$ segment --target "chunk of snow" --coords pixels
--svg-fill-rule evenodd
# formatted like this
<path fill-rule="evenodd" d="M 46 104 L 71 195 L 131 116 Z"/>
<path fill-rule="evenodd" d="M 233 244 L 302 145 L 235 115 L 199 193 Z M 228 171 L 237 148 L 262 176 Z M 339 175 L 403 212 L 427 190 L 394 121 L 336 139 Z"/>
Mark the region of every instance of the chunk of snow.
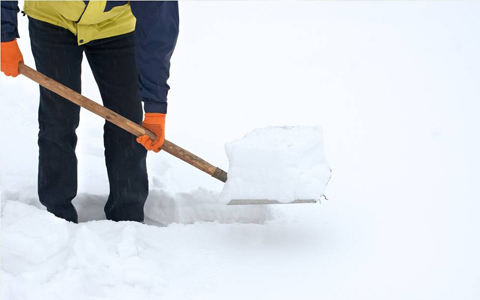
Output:
<path fill-rule="evenodd" d="M 323 144 L 323 135 L 321 127 L 302 127 L 269 127 L 255 130 L 248 134 L 242 139 L 226 144 L 226 150 L 230 165 L 227 181 L 221 194 L 222 201 L 227 202 L 231 200 L 276 200 L 280 202 L 290 202 L 296 200 L 319 200 L 323 193 L 331 175 L 331 171 L 325 156 Z"/>

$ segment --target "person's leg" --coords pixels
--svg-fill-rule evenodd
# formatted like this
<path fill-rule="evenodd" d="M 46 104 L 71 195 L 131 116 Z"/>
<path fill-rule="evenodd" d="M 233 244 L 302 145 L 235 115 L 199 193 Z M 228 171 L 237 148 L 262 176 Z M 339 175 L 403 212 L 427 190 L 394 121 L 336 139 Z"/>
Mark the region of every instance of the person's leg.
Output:
<path fill-rule="evenodd" d="M 77 138 L 75 131 L 79 123 L 79 106 L 40 86 L 39 123 L 39 134 L 38 138 L 39 152 L 38 192 L 40 202 L 45 205 L 48 211 L 61 218 L 74 222 L 78 221 L 77 212 L 72 204 L 72 200 L 77 194 L 77 159 L 75 153 Z M 29 23 L 29 28 L 32 52 L 35 60 L 36 70 L 80 93 L 81 89 L 81 65 L 83 49 L 77 45 L 76 38 L 72 33 L 65 29 L 30 18 Z"/>
<path fill-rule="evenodd" d="M 110 194 L 105 209 L 107 219 L 117 221 L 125 220 L 142 222 L 144 218 L 144 206 L 148 193 L 148 179 L 146 165 L 146 151 L 143 146 L 137 143 L 135 136 L 107 121 L 104 127 L 104 141 L 106 162 L 110 186 Z M 131 33 L 115 37 L 93 41 L 85 45 L 85 52 L 101 94 L 104 105 L 114 111 L 138 124 L 142 123 L 143 111 L 138 91 L 139 86 L 138 79 L 138 73 L 135 61 L 135 35 Z"/>

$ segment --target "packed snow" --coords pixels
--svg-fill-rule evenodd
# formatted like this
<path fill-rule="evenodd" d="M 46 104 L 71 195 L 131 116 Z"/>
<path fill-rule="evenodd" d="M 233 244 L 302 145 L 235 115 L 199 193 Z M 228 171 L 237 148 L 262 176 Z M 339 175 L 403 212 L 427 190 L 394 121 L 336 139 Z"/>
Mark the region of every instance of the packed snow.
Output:
<path fill-rule="evenodd" d="M 324 193 L 327 184 L 330 178 L 331 171 L 326 159 L 323 144 L 323 136 L 321 127 L 269 127 L 255 130 L 241 139 L 226 144 L 225 148 L 229 162 L 229 171 L 228 180 L 221 194 L 222 201 L 227 203 L 231 200 L 267 200 L 288 203 L 297 200 L 319 200 Z"/>
<path fill-rule="evenodd" d="M 36 196 L 38 86 L 21 76 L 15 79 L 0 76 L 1 289 L 0 299 L 9 300 L 226 299 L 303 299 L 480 300 L 479 190 L 480 148 L 478 137 L 480 102 L 480 34 L 480 1 L 379 1 L 191 2 L 180 2 L 181 32 L 172 63 L 166 138 L 228 172 L 229 164 L 224 145 L 256 129 L 272 126 L 319 126 L 323 127 L 325 154 L 334 173 L 325 191 L 328 201 L 317 204 L 227 207 L 220 199 L 223 183 L 163 152 L 149 155 L 148 164 L 151 192 L 146 205 L 146 224 L 107 221 L 102 209 L 109 193 L 103 154 L 103 120 L 83 110 L 78 134 L 79 190 L 74 203 L 79 212 L 80 224 L 70 224 L 47 213 Z M 20 17 L 20 44 L 27 66 L 35 66 L 30 51 L 26 17 Z M 83 95 L 101 101 L 96 85 L 85 59 L 83 69 Z"/>

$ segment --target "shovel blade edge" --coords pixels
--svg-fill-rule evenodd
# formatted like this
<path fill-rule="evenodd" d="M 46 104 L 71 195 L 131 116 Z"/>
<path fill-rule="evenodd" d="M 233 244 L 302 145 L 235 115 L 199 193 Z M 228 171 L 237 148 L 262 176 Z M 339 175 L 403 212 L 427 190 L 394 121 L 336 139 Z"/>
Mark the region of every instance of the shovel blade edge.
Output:
<path fill-rule="evenodd" d="M 309 199 L 305 199 L 293 200 L 289 202 L 280 202 L 276 200 L 258 199 L 235 199 L 230 201 L 227 205 L 259 205 L 280 204 L 297 204 L 312 203 L 316 203 L 320 201 L 320 200 Z"/>

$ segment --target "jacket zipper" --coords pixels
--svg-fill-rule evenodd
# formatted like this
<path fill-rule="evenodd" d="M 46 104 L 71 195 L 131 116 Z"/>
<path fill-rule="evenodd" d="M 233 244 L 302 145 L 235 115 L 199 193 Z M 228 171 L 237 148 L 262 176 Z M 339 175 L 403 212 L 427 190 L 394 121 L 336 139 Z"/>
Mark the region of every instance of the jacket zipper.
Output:
<path fill-rule="evenodd" d="M 89 2 L 87 3 L 85 3 L 85 7 L 79 18 L 76 22 L 77 25 L 81 20 L 88 6 Z M 76 36 L 78 40 L 78 26 L 76 26 Z M 81 43 L 83 43 L 83 40 L 80 40 Z"/>
<path fill-rule="evenodd" d="M 85 4 L 85 7 L 79 18 L 76 22 L 78 24 L 81 20 L 89 4 L 89 2 Z"/>

